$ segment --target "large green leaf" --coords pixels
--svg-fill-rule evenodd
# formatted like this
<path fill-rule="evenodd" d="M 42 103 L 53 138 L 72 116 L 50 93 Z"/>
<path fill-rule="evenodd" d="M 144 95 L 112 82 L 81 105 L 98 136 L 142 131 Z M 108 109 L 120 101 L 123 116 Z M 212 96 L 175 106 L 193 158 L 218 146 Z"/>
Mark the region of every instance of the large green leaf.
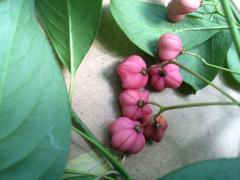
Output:
<path fill-rule="evenodd" d="M 66 172 L 69 168 L 69 170 L 74 171 L 80 173 L 84 175 L 102 176 L 103 175 L 109 171 L 113 169 L 112 168 L 106 160 L 102 157 L 101 157 L 93 151 L 90 151 L 90 152 L 82 154 L 78 156 L 67 162 L 66 167 L 65 166 Z M 114 155 L 117 160 L 121 160 L 120 159 L 119 155 L 113 152 Z M 66 174 L 66 178 L 67 177 L 70 175 Z"/>
<path fill-rule="evenodd" d="M 0 33 L 0 126 L 0 179 L 7 180 L 29 180 L 40 179 L 59 180 L 62 175 L 70 139 L 70 122 L 69 109 L 66 91 L 63 78 L 50 47 L 35 18 L 34 5 L 34 0 L 0 0 L 0 20 L 1 24 Z"/>
<path fill-rule="evenodd" d="M 100 19 L 101 10 L 102 2 L 101 0 L 50 0 L 36 0 L 36 6 L 42 23 L 46 30 L 52 44 L 57 54 L 62 62 L 71 72 L 71 73 L 75 73 L 77 69 L 87 52 L 96 34 L 98 23 Z"/>
<path fill-rule="evenodd" d="M 172 23 L 167 21 L 166 12 L 166 8 L 160 5 L 156 4 L 147 3 L 136 0 L 111 0 L 111 11 L 116 21 L 121 28 L 125 33 L 129 39 L 144 51 L 153 56 L 157 54 L 157 41 L 162 34 L 169 33 L 173 33 L 179 35 L 183 41 L 183 44 L 186 49 L 190 49 L 202 43 L 207 40 L 215 34 L 221 30 L 227 28 L 227 25 L 219 23 L 209 21 L 208 19 L 199 18 L 193 15 L 189 16 L 183 21 L 179 23 Z"/>
<path fill-rule="evenodd" d="M 163 177 L 159 178 L 159 180 L 239 180 L 240 178 L 240 159 L 221 159 L 219 160 L 213 160 L 205 161 L 191 165 L 173 172 Z"/>
<path fill-rule="evenodd" d="M 204 58 L 207 62 L 215 65 L 222 66 L 227 54 L 229 48 L 232 42 L 230 37 L 231 37 L 228 31 L 222 31 L 217 34 L 212 38 L 196 47 L 190 50 L 188 50 L 199 55 Z M 195 57 L 183 54 L 177 58 L 181 64 L 182 64 L 197 73 L 205 77 L 209 80 L 211 81 L 214 79 L 218 72 L 216 69 L 207 67 L 198 59 Z M 183 76 L 184 81 L 193 87 L 196 91 L 208 85 L 205 82 L 194 76 L 188 72 L 187 72 L 183 70 L 181 72 Z"/>
<path fill-rule="evenodd" d="M 236 51 L 235 46 L 236 45 L 232 44 L 230 49 L 229 49 L 227 57 L 228 67 L 233 70 L 235 71 L 239 71 L 240 73 L 240 60 Z M 240 83 L 240 75 L 232 74 L 235 79 Z"/>

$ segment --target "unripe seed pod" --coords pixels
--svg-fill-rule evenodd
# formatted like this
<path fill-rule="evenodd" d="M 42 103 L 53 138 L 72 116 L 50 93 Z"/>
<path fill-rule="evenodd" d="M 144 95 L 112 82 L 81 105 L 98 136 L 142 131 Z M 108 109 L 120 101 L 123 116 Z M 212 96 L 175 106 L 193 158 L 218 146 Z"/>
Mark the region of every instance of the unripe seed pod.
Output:
<path fill-rule="evenodd" d="M 142 120 L 142 124 L 147 123 L 144 126 L 144 134 L 145 138 L 151 139 L 156 142 L 160 142 L 164 135 L 164 133 L 166 130 L 168 126 L 168 124 L 164 117 L 161 115 L 160 115 L 155 119 L 157 120 L 153 121 L 153 117 L 149 116 L 145 116 Z"/>
<path fill-rule="evenodd" d="M 183 48 L 182 45 L 182 41 L 178 36 L 173 34 L 168 33 L 163 35 L 162 35 L 159 40 L 159 54 L 160 60 L 165 61 L 175 59 L 181 52 Z"/>
<path fill-rule="evenodd" d="M 111 146 L 116 150 L 124 153 L 135 154 L 141 151 L 144 147 L 145 143 L 145 139 L 143 135 L 143 130 L 139 122 L 137 121 L 133 121 L 129 119 L 124 117 L 121 117 L 116 120 L 110 125 L 109 130 L 112 136 L 111 141 Z"/>
<path fill-rule="evenodd" d="M 148 79 L 148 75 L 146 71 L 146 65 L 144 61 L 141 57 L 136 55 L 132 55 L 119 64 L 117 68 L 117 73 L 119 76 L 122 82 L 122 87 L 125 89 L 130 89 L 137 90 L 142 88 L 145 86 L 146 86 Z"/>
<path fill-rule="evenodd" d="M 123 116 L 127 117 L 133 120 L 136 120 L 140 118 L 145 115 L 151 114 L 152 112 L 151 106 L 147 104 L 149 96 L 149 92 L 144 90 L 126 90 L 122 92 L 121 92 L 119 96 L 119 100 L 122 107 Z"/>
<path fill-rule="evenodd" d="M 181 75 L 180 73 L 180 69 L 177 65 L 173 64 L 168 64 L 163 67 L 161 67 L 158 65 L 154 65 L 149 68 L 151 69 L 150 72 L 152 77 L 151 78 L 151 84 L 153 87 L 155 89 L 159 91 L 160 91 L 167 87 L 175 89 L 181 86 L 183 80 Z"/>

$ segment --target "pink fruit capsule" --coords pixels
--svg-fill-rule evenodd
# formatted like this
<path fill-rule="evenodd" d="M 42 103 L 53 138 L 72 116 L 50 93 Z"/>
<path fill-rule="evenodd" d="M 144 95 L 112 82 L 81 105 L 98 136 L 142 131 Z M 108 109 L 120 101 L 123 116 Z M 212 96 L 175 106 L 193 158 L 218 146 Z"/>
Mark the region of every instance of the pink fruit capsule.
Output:
<path fill-rule="evenodd" d="M 186 14 L 191 13 L 197 11 L 197 10 L 201 5 L 202 0 L 172 0 L 168 5 L 167 9 L 168 19 L 172 22 L 178 22 L 182 21 L 185 17 Z"/>
<path fill-rule="evenodd" d="M 121 117 L 117 119 L 110 125 L 109 130 L 112 136 L 111 141 L 111 147 L 112 147 L 118 151 L 119 151 L 124 153 L 135 154 L 141 151 L 144 147 L 145 143 L 145 139 L 143 135 L 143 130 L 139 122 L 137 121 L 133 121 L 129 119 L 124 117 Z"/>
<path fill-rule="evenodd" d="M 124 60 L 123 62 L 118 65 L 117 69 L 117 73 L 119 76 L 122 82 L 122 87 L 125 89 L 130 89 L 137 90 L 142 88 L 146 86 L 148 79 L 148 75 L 146 71 L 146 65 L 144 61 L 141 57 L 136 55 L 132 55 Z"/>
<path fill-rule="evenodd" d="M 185 16 L 186 15 L 176 15 L 168 14 L 168 20 L 174 23 L 176 23 L 184 20 Z"/>
<path fill-rule="evenodd" d="M 167 12 L 168 20 L 175 23 L 184 20 L 185 16 L 185 14 L 178 14 L 176 13 L 176 9 L 173 4 L 173 1 L 172 1 L 168 4 L 167 8 Z"/>
<path fill-rule="evenodd" d="M 177 36 L 173 34 L 169 34 L 169 33 L 161 36 L 159 40 L 159 54 L 160 60 L 165 61 L 175 59 L 181 52 L 183 48 L 181 39 Z"/>
<path fill-rule="evenodd" d="M 162 90 L 166 87 L 175 89 L 181 86 L 183 80 L 181 75 L 180 73 L 180 69 L 177 65 L 173 64 L 168 64 L 163 67 L 161 67 L 158 65 L 154 65 L 150 67 L 150 73 L 152 77 L 151 80 L 151 84 L 153 87 L 155 89 L 159 91 Z"/>
<path fill-rule="evenodd" d="M 149 96 L 149 92 L 145 90 L 126 90 L 119 94 L 119 100 L 122 107 L 123 116 L 127 117 L 133 120 L 136 120 L 144 116 L 152 113 L 152 109 L 151 109 L 150 105 L 147 104 Z"/>
<path fill-rule="evenodd" d="M 176 8 L 176 12 L 177 10 L 178 14 L 185 14 L 194 12 L 198 10 L 198 9 L 201 5 L 202 1 L 200 0 L 173 0 L 173 4 L 175 4 Z"/>
<path fill-rule="evenodd" d="M 175 15 L 183 15 L 197 11 L 198 9 L 201 5 L 202 1 L 200 0 L 172 0 L 168 5 L 168 6 L 170 9 L 174 9 L 174 12 L 171 12 Z"/>
<path fill-rule="evenodd" d="M 164 135 L 164 133 L 166 130 L 168 126 L 168 124 L 165 118 L 161 115 L 160 115 L 155 119 L 157 120 L 153 122 L 152 116 L 146 116 L 143 118 L 142 119 L 142 124 L 146 124 L 144 126 L 144 134 L 145 138 L 151 139 L 156 142 L 160 142 Z"/>

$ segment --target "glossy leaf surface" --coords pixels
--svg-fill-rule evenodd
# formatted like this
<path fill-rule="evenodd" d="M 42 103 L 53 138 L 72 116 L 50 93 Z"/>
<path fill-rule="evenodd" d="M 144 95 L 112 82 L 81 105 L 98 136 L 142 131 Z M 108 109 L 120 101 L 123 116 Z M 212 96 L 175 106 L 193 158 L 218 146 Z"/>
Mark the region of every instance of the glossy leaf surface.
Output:
<path fill-rule="evenodd" d="M 50 46 L 47 41 L 35 18 L 34 5 L 34 0 L 2 0 L 0 3 L 0 20 L 1 24 L 0 33 L 0 125 L 0 179 L 17 179 L 21 180 L 32 179 L 60 179 L 63 174 L 63 170 L 70 140 L 70 120 L 68 103 L 66 90 L 60 70 L 57 64 Z"/>
<path fill-rule="evenodd" d="M 46 0 L 36 0 L 36 5 L 40 19 L 59 58 L 63 64 L 67 67 L 70 72 L 74 74 L 78 68 L 84 57 L 88 51 L 93 41 L 96 34 L 98 24 L 100 19 L 102 4 L 102 0 Z"/>

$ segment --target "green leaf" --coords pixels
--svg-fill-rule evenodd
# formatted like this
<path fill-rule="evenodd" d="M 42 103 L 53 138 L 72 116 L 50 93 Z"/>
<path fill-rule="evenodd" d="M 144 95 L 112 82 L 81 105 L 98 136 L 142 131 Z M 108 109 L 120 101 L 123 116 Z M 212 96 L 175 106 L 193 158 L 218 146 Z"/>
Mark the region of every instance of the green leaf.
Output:
<path fill-rule="evenodd" d="M 239 180 L 240 178 L 240 159 L 221 159 L 219 160 L 213 160 L 205 161 L 191 165 L 185 167 L 175 171 L 171 173 L 170 174 L 160 178 L 157 179 L 162 180 L 214 180 L 212 179 L 220 180 Z"/>
<path fill-rule="evenodd" d="M 230 35 L 228 31 L 222 31 L 214 36 L 214 37 L 194 48 L 190 50 L 189 51 L 199 55 L 204 58 L 207 62 L 215 65 L 222 66 L 224 62 L 226 55 L 232 41 L 231 40 Z M 211 81 L 214 79 L 218 72 L 219 71 L 213 68 L 207 67 L 200 61 L 200 60 L 195 57 L 184 54 L 180 55 L 177 59 L 178 59 L 180 63 L 201 75 L 205 77 L 209 80 Z M 208 85 L 203 81 L 189 73 L 181 69 L 181 73 L 185 82 L 193 87 L 196 91 Z"/>
<path fill-rule="evenodd" d="M 100 18 L 101 13 L 102 1 L 100 0 L 41 0 L 36 0 L 36 6 L 42 23 L 56 52 L 63 64 L 67 67 L 70 72 L 74 74 L 78 68 L 93 41 L 96 34 L 97 28 Z"/>
<path fill-rule="evenodd" d="M 229 50 L 227 55 L 227 59 L 228 67 L 233 70 L 238 71 L 240 72 L 240 60 L 236 51 L 235 46 L 236 45 L 232 44 L 230 49 Z M 232 74 L 235 79 L 240 83 L 240 75 Z"/>
<path fill-rule="evenodd" d="M 61 179 L 66 158 L 70 139 L 70 119 L 68 101 L 64 81 L 59 68 L 56 62 L 50 46 L 47 41 L 35 18 L 34 5 L 34 0 L 0 0 L 0 20 L 1 24 L 0 33 L 0 125 L 0 179 L 12 180 L 16 179 L 20 180 L 49 179 L 53 180 Z"/>
<path fill-rule="evenodd" d="M 65 168 L 65 169 L 67 173 L 69 169 L 69 172 L 77 172 L 83 174 L 98 176 L 102 176 L 103 175 L 107 172 L 113 169 L 103 157 L 101 157 L 93 151 L 90 151 L 90 152 L 82 154 L 77 157 L 73 158 L 72 160 L 68 161 Z M 120 160 L 120 158 L 118 154 L 114 153 L 116 159 L 119 160 Z M 65 174 L 68 175 L 69 173 Z"/>
<path fill-rule="evenodd" d="M 157 42 L 159 38 L 162 34 L 169 33 L 173 33 L 179 35 L 183 41 L 183 44 L 186 49 L 190 49 L 196 46 L 201 44 L 220 31 L 220 30 L 228 28 L 228 26 L 212 22 L 206 19 L 200 18 L 193 16 L 189 16 L 183 21 L 179 23 L 172 23 L 167 21 L 166 8 L 160 5 L 156 4 L 147 3 L 136 0 L 112 0 L 110 8 L 113 15 L 116 21 L 121 28 L 125 33 L 130 40 L 141 49 L 152 56 L 157 55 Z"/>

